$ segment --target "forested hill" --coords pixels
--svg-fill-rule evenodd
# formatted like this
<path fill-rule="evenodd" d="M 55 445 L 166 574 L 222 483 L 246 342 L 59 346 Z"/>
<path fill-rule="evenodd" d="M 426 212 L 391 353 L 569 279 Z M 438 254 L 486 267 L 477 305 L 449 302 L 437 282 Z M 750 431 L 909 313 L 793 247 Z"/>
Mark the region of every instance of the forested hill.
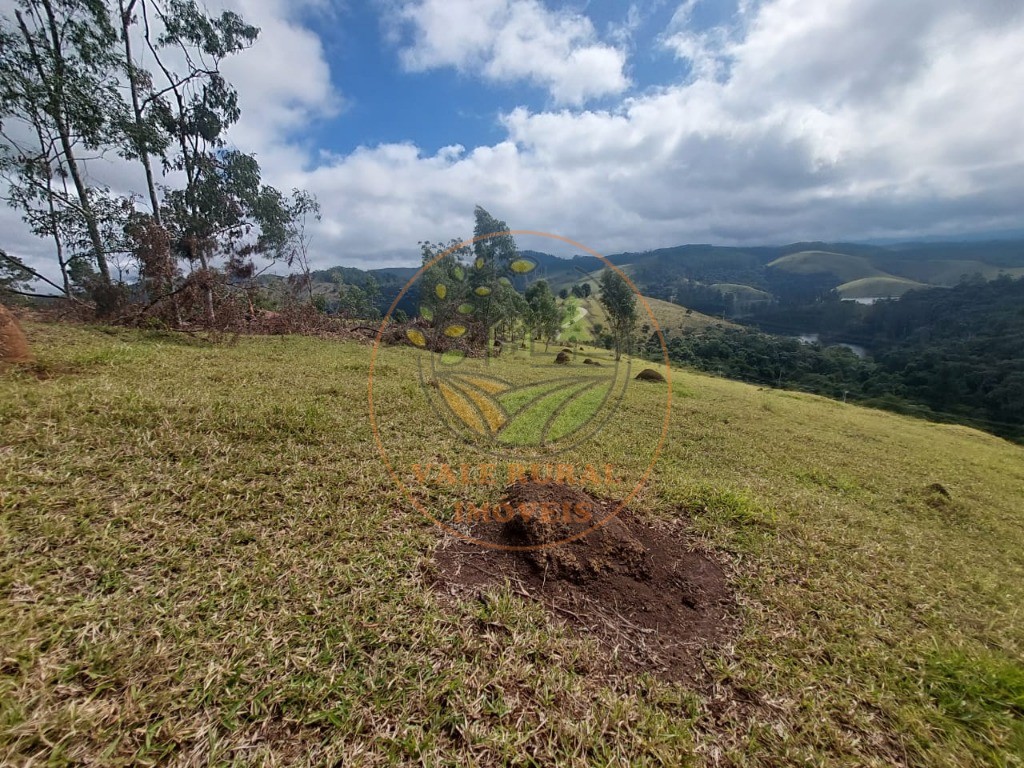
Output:
<path fill-rule="evenodd" d="M 803 313 L 801 319 L 808 329 L 821 332 L 823 340 L 851 342 L 868 349 L 869 356 L 863 360 L 842 347 L 823 347 L 748 330 L 715 330 L 671 340 L 668 348 L 673 359 L 707 371 L 755 383 L 799 389 L 935 419 L 969 424 L 1017 440 L 1024 440 L 1024 279 L 1000 278 L 993 281 L 969 281 L 949 289 L 914 290 L 899 299 L 866 306 L 837 301 L 822 302 Z"/>

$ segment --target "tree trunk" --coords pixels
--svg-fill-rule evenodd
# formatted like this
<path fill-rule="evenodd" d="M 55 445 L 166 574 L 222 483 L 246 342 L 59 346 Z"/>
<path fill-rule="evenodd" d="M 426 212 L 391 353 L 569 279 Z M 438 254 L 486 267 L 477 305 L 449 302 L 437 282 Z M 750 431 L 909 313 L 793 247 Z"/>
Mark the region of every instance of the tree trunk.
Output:
<path fill-rule="evenodd" d="M 130 29 L 132 22 L 132 12 L 137 0 L 130 0 L 126 8 L 123 0 L 119 0 L 121 15 L 122 33 L 134 120 L 137 128 L 143 124 L 144 116 L 139 95 L 139 85 L 136 68 L 133 58 L 130 36 Z M 144 169 L 151 206 L 153 219 L 158 226 L 162 226 L 162 216 L 148 147 L 144 145 L 135 147 Z"/>
<path fill-rule="evenodd" d="M 137 0 L 130 0 L 126 6 L 123 0 L 119 0 L 123 41 L 134 119 L 137 128 L 143 124 L 144 118 L 139 92 L 140 88 L 131 45 L 130 30 L 132 23 L 132 13 Z M 156 189 L 154 175 L 148 146 L 142 145 L 135 147 L 144 170 L 154 223 L 159 227 L 163 227 L 159 196 Z M 174 284 L 174 262 L 169 250 L 165 255 L 167 263 L 168 284 L 167 288 L 171 295 L 172 308 L 176 325 L 180 326 L 182 322 L 180 305 Z"/>
<path fill-rule="evenodd" d="M 47 77 L 33 39 L 20 11 L 15 12 L 41 82 L 44 86 L 52 80 L 52 85 L 47 88 L 49 107 L 48 111 L 56 126 L 68 170 L 76 189 L 96 262 L 103 284 L 108 287 L 111 283 L 110 273 L 95 212 L 92 207 L 89 187 L 84 183 L 74 151 L 70 129 L 64 117 L 63 85 L 65 74 L 65 65 L 58 26 L 54 15 L 51 0 L 42 0 L 41 4 L 46 12 L 54 69 L 53 78 Z"/>

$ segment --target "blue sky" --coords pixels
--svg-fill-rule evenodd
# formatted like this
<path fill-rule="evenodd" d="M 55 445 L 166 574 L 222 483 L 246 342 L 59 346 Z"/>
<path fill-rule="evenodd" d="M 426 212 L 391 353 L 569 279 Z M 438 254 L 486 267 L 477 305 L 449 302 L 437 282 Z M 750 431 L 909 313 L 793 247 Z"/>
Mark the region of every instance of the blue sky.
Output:
<path fill-rule="evenodd" d="M 381 14 L 381 4 L 362 0 L 331 10 L 329 26 L 320 33 L 332 71 L 341 74 L 346 103 L 343 113 L 313 127 L 310 133 L 319 147 L 338 153 L 348 153 L 360 145 L 411 141 L 430 154 L 450 144 L 474 146 L 499 142 L 505 134 L 498 117 L 512 106 L 525 106 L 535 111 L 551 106 L 551 98 L 543 86 L 515 81 L 482 84 L 477 77 L 448 68 L 411 72 L 402 66 L 398 52 L 410 39 L 408 29 L 396 33 Z M 669 2 L 654 2 L 643 7 L 606 0 L 563 6 L 578 9 L 607 37 L 615 37 L 615 30 L 635 21 L 637 28 L 630 31 L 632 53 L 628 65 L 632 92 L 677 81 L 689 71 L 688 64 L 652 42 L 669 24 L 677 7 Z M 735 10 L 735 2 L 706 2 L 695 8 L 694 24 L 705 29 L 727 20 Z M 304 22 L 315 28 L 326 18 L 322 9 L 312 8 L 306 10 Z M 591 99 L 588 108 L 614 108 L 616 97 Z"/>
<path fill-rule="evenodd" d="M 313 265 L 383 266 L 415 263 L 418 241 L 470 236 L 474 204 L 480 204 L 514 228 L 557 233 L 605 254 L 698 242 L 730 245 L 979 235 L 1024 229 L 1024 130 L 1024 3 L 1001 0 L 652 0 L 638 2 L 526 0 L 206 0 L 238 11 L 263 30 L 258 42 L 223 68 L 239 92 L 243 116 L 229 134 L 234 147 L 257 154 L 268 182 L 286 190 L 299 186 L 318 195 L 324 218 L 311 228 Z M 5 247 L 39 265 L 50 259 L 46 245 L 26 232 L 13 211 L 0 211 Z M 89 175 L 121 192 L 142 189 L 137 170 L 113 160 L 89 164 Z M 541 241 L 521 245 L 554 251 Z"/>

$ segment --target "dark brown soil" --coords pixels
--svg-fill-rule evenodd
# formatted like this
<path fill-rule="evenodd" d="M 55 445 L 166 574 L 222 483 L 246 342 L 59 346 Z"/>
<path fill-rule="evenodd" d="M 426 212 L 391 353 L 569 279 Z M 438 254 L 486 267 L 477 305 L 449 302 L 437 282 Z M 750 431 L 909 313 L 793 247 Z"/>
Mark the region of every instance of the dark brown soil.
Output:
<path fill-rule="evenodd" d="M 31 356 L 26 338 L 12 313 L 4 306 L 0 304 L 0 364 L 7 363 L 21 363 L 31 361 Z"/>
<path fill-rule="evenodd" d="M 564 351 L 558 353 L 555 359 L 555 363 L 560 364 L 566 364 L 570 361 L 571 357 L 570 353 Z"/>
<path fill-rule="evenodd" d="M 665 382 L 666 380 L 663 374 L 653 369 L 644 369 L 637 374 L 635 380 L 658 382 Z"/>
<path fill-rule="evenodd" d="M 590 358 L 585 358 L 582 364 L 596 366 L 600 367 L 601 365 L 602 364 Z"/>
<path fill-rule="evenodd" d="M 701 672 L 700 649 L 720 644 L 733 634 L 737 623 L 724 569 L 698 548 L 698 539 L 681 523 L 660 527 L 648 525 L 626 509 L 615 515 L 619 503 L 596 498 L 578 489 L 556 483 L 521 482 L 508 487 L 501 506 L 503 522 L 475 520 L 466 529 L 477 540 L 501 547 L 536 547 L 528 550 L 493 549 L 454 539 L 437 551 L 432 573 L 437 586 L 457 596 L 478 595 L 487 587 L 509 583 L 515 592 L 544 604 L 547 609 L 581 633 L 596 638 L 624 672 L 648 672 L 671 681 L 695 680 Z M 606 524 L 571 542 L 565 540 L 590 528 L 599 519 Z M 589 512 L 591 521 L 579 522 Z"/>

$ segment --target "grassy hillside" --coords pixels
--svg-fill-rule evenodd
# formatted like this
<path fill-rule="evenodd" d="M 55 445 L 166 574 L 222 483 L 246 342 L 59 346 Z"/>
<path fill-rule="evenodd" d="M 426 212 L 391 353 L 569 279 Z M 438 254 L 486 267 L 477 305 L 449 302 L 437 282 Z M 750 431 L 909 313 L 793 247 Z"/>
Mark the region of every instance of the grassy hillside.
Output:
<path fill-rule="evenodd" d="M 718 283 L 710 285 L 710 287 L 728 295 L 734 295 L 739 299 L 745 301 L 762 301 L 771 299 L 771 294 L 767 292 L 747 285 L 727 283 Z"/>
<path fill-rule="evenodd" d="M 790 273 L 803 275 L 824 274 L 834 275 L 840 284 L 865 278 L 889 276 L 872 265 L 869 259 L 863 256 L 813 250 L 787 255 L 770 262 L 767 267 Z"/>
<path fill-rule="evenodd" d="M 666 335 L 677 335 L 683 332 L 713 327 L 736 327 L 733 323 L 696 312 L 666 301 L 645 297 L 657 324 Z M 599 322 L 605 329 L 609 328 L 607 313 L 596 296 L 575 300 L 582 312 L 577 315 L 577 321 L 566 326 L 562 333 L 563 341 L 573 337 L 582 342 L 593 341 L 592 326 Z M 637 327 L 650 324 L 649 316 L 642 304 L 638 302 L 637 306 L 638 318 Z"/>
<path fill-rule="evenodd" d="M 725 327 L 735 327 L 732 323 L 694 311 L 667 301 L 646 297 L 649 306 L 658 324 L 665 333 L 672 334 L 692 330 L 700 330 L 710 326 Z M 646 313 L 641 305 L 637 305 L 640 317 L 639 324 L 646 323 Z"/>
<path fill-rule="evenodd" d="M 651 521 L 687 518 L 712 555 L 725 564 L 740 606 L 740 634 L 725 647 L 700 652 L 707 677 L 688 686 L 617 668 L 612 649 L 520 596 L 514 585 L 462 601 L 433 590 L 425 573 L 443 536 L 401 498 L 375 452 L 365 411 L 368 347 L 306 338 L 243 338 L 231 345 L 123 330 L 28 325 L 38 364 L 0 379 L 0 763 L 126 764 L 563 765 L 1019 765 L 1024 751 L 1024 449 L 967 428 L 937 425 L 801 394 L 762 389 L 682 371 L 674 372 L 670 439 L 635 512 Z M 405 432 L 391 447 L 397 457 L 417 457 L 438 426 L 415 381 L 416 356 L 396 350 L 379 384 L 407 401 L 393 419 Z M 628 467 L 638 461 L 632 445 L 659 424 L 664 384 L 629 387 L 622 406 L 629 417 L 608 425 L 599 459 Z"/>
<path fill-rule="evenodd" d="M 844 298 L 898 297 L 911 290 L 932 287 L 927 285 L 903 278 L 891 277 L 869 277 L 847 282 L 837 287 L 836 291 Z"/>

